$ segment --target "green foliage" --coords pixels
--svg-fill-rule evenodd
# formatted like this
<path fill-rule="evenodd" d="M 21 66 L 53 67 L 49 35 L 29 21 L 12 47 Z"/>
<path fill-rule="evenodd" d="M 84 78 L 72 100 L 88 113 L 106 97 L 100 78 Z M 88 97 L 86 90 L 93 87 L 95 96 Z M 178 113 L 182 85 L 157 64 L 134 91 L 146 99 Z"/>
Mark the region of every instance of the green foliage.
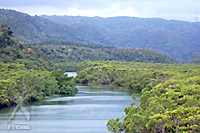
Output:
<path fill-rule="evenodd" d="M 200 33 L 200 22 L 194 23 L 186 22 L 182 21 L 170 20 L 166 20 L 158 18 L 147 18 L 125 17 L 111 17 L 107 18 L 97 17 L 85 17 L 75 16 L 77 17 L 71 16 L 57 16 L 43 16 L 42 17 L 55 21 L 62 23 L 73 25 L 78 23 L 90 25 L 99 29 L 100 29 L 105 36 L 106 40 L 104 44 L 108 44 L 112 46 L 123 47 L 147 48 L 150 48 L 161 51 L 165 53 L 182 62 L 187 62 L 187 61 L 196 57 L 199 55 L 200 41 L 199 35 Z"/>
<path fill-rule="evenodd" d="M 0 34 L 4 33 L 5 31 L 4 37 L 7 33 L 8 36 L 14 37 L 13 32 L 14 31 L 10 30 L 10 26 L 9 28 L 7 23 L 3 24 L 3 22 L 0 27 Z"/>
<path fill-rule="evenodd" d="M 22 96 L 24 98 L 28 96 L 26 99 L 28 102 L 41 100 L 42 99 L 46 97 L 54 97 L 54 95 L 67 96 L 71 96 L 76 94 L 78 90 L 74 87 L 75 83 L 74 78 L 70 78 L 65 75 L 64 76 L 64 71 L 60 70 L 55 70 L 51 72 L 50 72 L 46 70 L 44 71 L 40 70 L 26 69 L 23 64 L 7 63 L 1 63 L 0 61 L 0 107 L 3 106 L 11 106 L 16 104 L 18 96 Z"/>
<path fill-rule="evenodd" d="M 26 43 L 38 43 L 41 41 L 52 39 L 59 40 L 66 40 L 75 42 L 90 43 L 94 44 L 101 43 L 106 43 L 106 40 L 103 34 L 98 28 L 85 24 L 77 24 L 71 25 L 59 23 L 37 16 L 31 16 L 27 14 L 18 12 L 13 10 L 1 9 L 0 10 L 0 23 L 4 23 L 7 22 L 10 27 L 11 27 L 15 34 L 15 37 L 19 40 Z"/>
<path fill-rule="evenodd" d="M 1 51 L 0 60 L 0 107 L 8 106 L 12 106 L 18 103 L 20 97 L 23 101 L 26 100 L 26 102 L 37 101 L 47 97 L 54 97 L 55 95 L 64 96 L 71 96 L 77 94 L 77 89 L 73 87 L 75 86 L 74 78 L 69 78 L 62 74 L 66 71 L 59 70 L 50 72 L 47 70 L 51 70 L 60 68 L 62 66 L 55 65 L 48 60 L 44 58 L 41 54 L 37 53 L 36 49 L 28 44 L 21 43 L 14 38 L 12 34 L 10 29 L 7 24 L 1 24 L 0 35 L 0 44 L 1 48 L 0 53 Z"/>
<path fill-rule="evenodd" d="M 0 34 L 0 47 L 1 45 L 0 54 L 1 52 L 0 58 L 0 62 L 9 63 L 16 63 L 25 64 L 25 67 L 28 69 L 43 70 L 47 69 L 48 70 L 53 70 L 55 67 L 55 65 L 49 61 L 50 60 L 44 58 L 41 54 L 38 53 L 34 47 L 28 44 L 19 42 L 19 41 L 14 38 L 12 34 L 9 34 L 11 31 L 7 24 L 1 24 L 1 27 L 0 32 L 2 32 L 2 34 Z M 7 30 L 4 30 L 5 29 Z"/>
<path fill-rule="evenodd" d="M 159 83 L 162 83 L 174 76 L 180 73 L 180 74 L 184 74 L 186 70 L 187 75 L 180 75 L 179 79 L 180 78 L 186 78 L 190 76 L 194 76 L 195 74 L 199 74 L 199 72 L 195 69 L 199 67 L 197 66 L 199 65 L 181 64 L 174 65 L 172 64 L 162 64 L 156 63 L 158 64 L 144 63 L 125 62 L 113 61 L 83 61 L 79 66 L 78 71 L 78 76 L 76 77 L 76 81 L 78 84 L 91 85 L 91 84 L 98 85 L 111 85 L 123 87 L 130 89 L 134 89 L 140 91 L 146 88 L 150 89 L 149 90 Z M 193 69 L 189 69 L 188 67 L 195 68 Z"/>
<path fill-rule="evenodd" d="M 118 131 L 147 133 L 156 132 L 200 132 L 200 118 L 200 72 L 200 68 L 199 64 L 162 64 L 140 63 L 127 62 L 109 61 L 85 61 L 80 64 L 77 78 L 75 78 L 77 83 L 87 85 L 112 85 L 124 87 L 128 89 L 134 89 L 140 91 L 142 91 L 142 95 L 140 97 L 140 105 L 135 107 L 133 102 L 130 107 L 126 107 L 124 111 L 126 115 L 124 115 L 120 118 L 112 119 L 108 121 L 107 126 L 108 130 L 112 132 L 120 132 Z M 135 99 L 135 96 L 132 97 Z"/>
<path fill-rule="evenodd" d="M 32 69 L 28 70 L 24 67 L 24 65 L 12 63 L 0 63 L 0 72 L 1 70 L 0 77 L 0 95 L 1 97 L 0 102 L 0 106 L 3 105 L 12 106 L 10 105 L 16 104 L 15 99 L 19 96 L 23 95 L 23 93 L 28 94 L 26 95 L 32 94 L 27 100 L 27 101 L 31 101 L 40 100 L 45 96 L 51 96 L 55 94 L 58 90 L 58 87 L 56 82 L 54 78 L 51 77 L 50 72 L 47 71 L 35 70 Z"/>
<path fill-rule="evenodd" d="M 59 41 L 51 40 L 49 41 L 45 41 L 38 44 L 33 44 L 41 54 L 48 59 L 57 63 L 64 62 L 77 62 L 79 63 L 85 60 L 107 60 L 128 61 L 139 62 L 160 63 L 179 63 L 176 60 L 159 51 L 151 50 L 153 49 L 144 48 L 140 49 L 130 48 L 119 48 L 111 47 L 100 45 L 86 45 L 78 43 L 69 42 L 63 41 Z"/>
<path fill-rule="evenodd" d="M 160 64 L 161 63 L 177 63 L 176 60 L 160 52 L 148 48 L 160 50 L 180 60 L 186 61 L 195 57 L 199 54 L 199 23 L 192 23 L 173 21 L 168 21 L 160 19 L 145 19 L 122 17 L 104 19 L 96 17 L 98 21 L 94 20 L 88 21 L 88 18 L 76 17 L 83 23 L 75 24 L 73 18 L 67 16 L 68 22 L 72 25 L 59 24 L 37 16 L 33 17 L 15 11 L 0 9 L 0 22 L 8 22 L 16 34 L 14 35 L 22 41 L 31 42 L 39 42 L 43 40 L 52 39 L 82 42 L 83 44 L 60 41 L 46 41 L 39 44 L 34 44 L 36 48 L 28 44 L 20 42 L 13 38 L 13 32 L 6 23 L 1 25 L 0 30 L 0 44 L 1 48 L 0 53 L 0 107 L 5 106 L 11 106 L 17 104 L 19 98 L 23 98 L 28 102 L 42 99 L 46 97 L 52 97 L 56 95 L 65 96 L 74 95 L 78 90 L 74 87 L 76 83 L 86 85 L 108 85 L 124 87 L 128 89 L 133 89 L 142 92 L 139 106 L 134 106 L 134 103 L 124 109 L 126 115 L 116 119 L 112 119 L 108 121 L 107 126 L 109 131 L 114 132 L 122 131 L 129 132 L 139 132 L 143 133 L 150 132 L 200 132 L 200 69 L 199 64 Z M 146 47 L 142 49 L 128 48 L 117 48 L 100 45 L 83 45 L 88 43 L 105 44 L 128 47 Z M 74 71 L 78 70 L 78 76 L 74 79 L 66 76 L 63 70 L 70 71 Z M 198 63 L 198 58 L 190 62 Z M 48 59 L 58 63 L 53 64 Z M 88 60 L 100 60 L 98 61 L 86 61 Z M 130 62 L 118 62 L 120 61 L 132 61 Z"/>
<path fill-rule="evenodd" d="M 139 63 L 126 62 L 110 61 L 85 61 L 80 64 L 78 75 L 75 79 L 77 83 L 81 84 L 90 85 L 112 85 L 124 87 L 128 89 L 134 89 L 140 91 L 142 91 L 142 95 L 140 97 L 140 105 L 135 107 L 133 102 L 130 107 L 126 107 L 124 111 L 126 115 L 124 115 L 120 118 L 112 119 L 108 121 L 107 126 L 108 130 L 112 132 L 124 131 L 127 132 L 142 132 L 140 133 L 153 132 L 200 132 L 200 118 L 200 100 L 200 66 L 197 64 L 161 64 Z M 132 97 L 135 99 L 135 96 Z"/>
<path fill-rule="evenodd" d="M 60 63 L 55 63 L 55 70 L 60 69 L 61 69 L 66 72 L 76 72 L 78 70 L 79 66 L 80 63 L 70 62 L 62 62 Z"/>
<path fill-rule="evenodd" d="M 123 122 L 121 124 L 120 128 L 126 132 L 139 132 L 143 133 L 148 132 L 177 132 L 175 133 L 182 132 L 200 132 L 200 124 L 199 126 L 200 120 L 200 100 L 199 102 L 200 94 L 200 86 L 199 82 L 200 78 L 199 76 L 178 80 L 171 79 L 163 83 L 157 85 L 150 91 L 144 90 L 140 98 L 140 102 L 141 102 L 139 106 L 134 106 L 126 107 L 125 110 L 126 116 L 122 118 Z M 112 125 L 120 120 L 116 119 L 116 120 L 110 119 L 107 124 L 109 130 L 112 131 L 116 129 L 116 127 Z"/>
<path fill-rule="evenodd" d="M 60 69 L 59 70 L 55 70 L 51 72 L 51 76 L 54 77 L 57 82 L 59 90 L 60 91 L 56 94 L 60 94 L 66 96 L 72 96 L 76 94 L 77 92 L 77 88 L 75 88 L 75 82 L 73 77 L 67 77 L 67 74 L 64 75 L 65 71 L 64 71 Z"/>
<path fill-rule="evenodd" d="M 17 39 L 23 42 L 30 43 L 38 43 L 42 41 L 49 40 L 61 40 L 66 41 L 77 42 L 87 44 L 99 44 L 120 47 L 148 48 L 156 50 L 161 51 L 182 62 L 187 62 L 187 61 L 197 57 L 199 55 L 200 41 L 199 36 L 200 32 L 200 24 L 180 21 L 171 20 L 167 20 L 156 18 L 152 19 L 148 18 L 122 17 L 114 17 L 108 18 L 94 17 L 90 18 L 86 17 L 62 16 L 32 16 L 12 10 L 0 9 L 0 23 L 4 23 L 7 22 L 14 32 Z"/>

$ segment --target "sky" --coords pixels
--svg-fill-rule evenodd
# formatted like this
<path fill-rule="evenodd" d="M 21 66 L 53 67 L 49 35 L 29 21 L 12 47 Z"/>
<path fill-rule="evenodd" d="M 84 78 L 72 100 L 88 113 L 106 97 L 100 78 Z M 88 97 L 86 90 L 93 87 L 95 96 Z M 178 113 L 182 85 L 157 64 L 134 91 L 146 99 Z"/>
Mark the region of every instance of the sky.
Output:
<path fill-rule="evenodd" d="M 200 0 L 0 0 L 0 8 L 17 10 L 18 11 L 26 13 L 33 16 L 36 15 L 58 15 L 81 16 L 86 16 L 90 17 L 97 16 L 104 17 L 127 16 L 133 17 L 152 18 L 162 18 L 170 20 L 172 19 L 177 20 L 195 22 L 200 22 Z"/>

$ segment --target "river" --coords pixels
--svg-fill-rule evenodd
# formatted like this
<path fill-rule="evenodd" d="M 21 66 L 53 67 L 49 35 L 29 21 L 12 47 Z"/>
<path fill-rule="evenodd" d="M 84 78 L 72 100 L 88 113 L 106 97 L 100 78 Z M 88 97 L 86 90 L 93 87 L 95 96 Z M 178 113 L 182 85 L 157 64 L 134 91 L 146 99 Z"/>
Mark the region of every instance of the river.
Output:
<path fill-rule="evenodd" d="M 30 119 L 31 120 L 27 121 L 23 111 L 19 108 L 14 117 L 11 121 L 13 125 L 16 124 L 27 124 L 30 129 L 28 130 L 14 130 L 7 124 L 9 116 L 10 116 L 11 112 L 14 108 L 6 108 L 0 109 L 0 132 L 8 132 L 8 130 L 8 126 L 11 130 L 10 129 L 9 133 L 22 132 L 52 133 L 50 132 L 56 133 L 60 132 L 71 133 L 103 133 L 108 132 L 107 129 L 106 124 L 108 120 L 113 118 L 120 117 L 124 114 L 124 108 L 134 102 L 136 103 L 136 106 L 139 105 L 139 97 L 135 100 L 132 99 L 133 92 L 119 91 L 118 89 L 109 87 L 101 86 L 92 87 L 86 86 L 77 86 L 78 90 L 79 90 L 77 95 L 70 97 L 63 97 L 47 99 L 39 102 L 34 102 L 30 104 L 24 106 L 30 114 Z"/>

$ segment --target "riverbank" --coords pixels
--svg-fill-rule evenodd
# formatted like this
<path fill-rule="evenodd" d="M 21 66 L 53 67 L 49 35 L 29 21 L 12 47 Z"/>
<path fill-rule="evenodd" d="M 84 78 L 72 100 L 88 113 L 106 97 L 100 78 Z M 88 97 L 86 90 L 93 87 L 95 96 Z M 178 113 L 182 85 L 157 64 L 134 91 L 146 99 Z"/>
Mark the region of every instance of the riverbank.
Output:
<path fill-rule="evenodd" d="M 132 99 L 133 92 L 128 93 L 125 91 L 117 91 L 117 87 L 114 91 L 114 88 L 107 86 L 108 87 L 100 86 L 93 87 L 87 86 L 77 86 L 79 92 L 74 96 L 53 98 L 31 103 L 24 105 L 25 108 L 29 111 L 31 119 L 27 122 L 23 113 L 18 110 L 18 112 L 15 116 L 15 118 L 11 123 L 20 123 L 18 122 L 29 124 L 31 128 L 29 132 L 33 133 L 36 132 L 45 132 L 43 133 L 52 132 L 80 133 L 94 133 L 92 132 L 99 133 L 103 133 L 108 132 L 106 125 L 107 121 L 112 118 L 119 117 L 123 112 L 124 108 L 134 102 L 139 106 L 139 97 L 135 100 Z M 0 110 L 0 131 L 7 132 L 8 128 L 6 124 L 12 108 L 5 108 Z M 10 131 L 14 133 L 18 131 L 12 130 Z"/>
<path fill-rule="evenodd" d="M 75 84 L 74 79 L 73 77 L 67 77 L 61 69 L 52 71 L 50 72 L 46 70 L 45 71 L 39 70 L 35 70 L 31 69 L 29 70 L 24 67 L 25 66 L 21 64 L 9 63 L 0 63 L 0 72 L 1 70 L 0 76 L 2 80 L 0 80 L 0 107 L 10 107 L 14 106 L 21 101 L 28 102 L 35 101 L 39 101 L 46 97 L 54 97 L 58 95 L 61 96 L 71 96 L 77 93 L 77 89 L 74 89 Z"/>
<path fill-rule="evenodd" d="M 82 66 L 90 66 L 77 72 L 76 82 L 86 85 L 100 85 L 100 84 L 121 86 L 126 88 L 130 90 L 136 90 L 142 92 L 140 99 L 140 105 L 136 106 L 130 105 L 132 106 L 124 108 L 124 113 L 127 115 L 114 119 L 110 119 L 107 124 L 108 130 L 114 132 L 120 131 L 131 132 L 158 132 L 162 131 L 167 132 L 200 132 L 200 119 L 199 121 L 200 113 L 199 115 L 200 107 L 200 64 L 165 64 L 137 63 L 129 62 L 107 61 L 86 61 L 88 62 L 83 62 Z M 133 99 L 135 98 L 133 95 Z"/>
<path fill-rule="evenodd" d="M 82 68 L 82 70 L 78 71 L 78 76 L 74 79 L 76 80 L 76 84 L 83 85 L 106 85 L 122 87 L 132 90 L 136 90 L 141 91 L 145 88 L 151 89 L 160 83 L 163 83 L 170 79 L 181 79 L 197 75 L 200 75 L 199 69 L 200 65 L 196 64 L 162 64 L 156 63 L 158 64 L 144 63 L 123 62 L 115 61 L 86 61 L 80 64 L 80 66 L 89 66 L 91 67 Z"/>

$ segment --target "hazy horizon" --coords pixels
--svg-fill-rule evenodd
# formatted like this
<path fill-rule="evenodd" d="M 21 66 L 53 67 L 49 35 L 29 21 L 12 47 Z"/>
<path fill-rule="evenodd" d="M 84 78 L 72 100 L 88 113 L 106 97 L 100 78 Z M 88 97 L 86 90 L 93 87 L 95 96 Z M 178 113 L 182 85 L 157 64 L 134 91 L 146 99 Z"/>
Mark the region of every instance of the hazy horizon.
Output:
<path fill-rule="evenodd" d="M 90 0 L 75 0 L 71 1 L 67 0 L 57 0 L 59 1 L 51 0 L 28 0 L 30 1 L 22 0 L 1 0 L 0 8 L 15 10 L 21 12 L 26 13 L 32 16 L 39 15 L 37 16 L 44 15 L 54 15 L 61 16 L 65 15 L 70 16 L 77 16 L 94 17 L 96 16 L 105 18 L 108 17 L 126 16 L 128 17 L 151 18 L 160 18 L 170 20 L 176 20 L 194 22 L 200 22 L 200 1 L 198 0 L 142 0 L 138 1 L 138 0 L 99 0 L 94 1 Z"/>

